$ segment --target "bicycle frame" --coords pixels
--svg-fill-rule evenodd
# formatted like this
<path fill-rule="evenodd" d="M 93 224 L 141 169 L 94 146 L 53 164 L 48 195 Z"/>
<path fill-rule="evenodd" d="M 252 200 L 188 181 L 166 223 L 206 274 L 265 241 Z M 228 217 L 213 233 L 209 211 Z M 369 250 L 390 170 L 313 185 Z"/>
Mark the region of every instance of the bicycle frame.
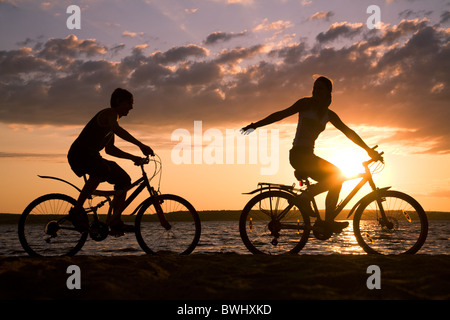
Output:
<path fill-rule="evenodd" d="M 130 185 L 126 190 L 116 191 L 105 191 L 97 190 L 93 192 L 92 196 L 99 196 L 104 197 L 107 199 L 101 202 L 102 203 L 108 202 L 111 204 L 112 201 L 110 197 L 118 195 L 122 192 L 126 192 L 132 189 L 137 186 L 136 190 L 134 190 L 132 194 L 128 196 L 124 203 L 123 212 L 134 200 L 146 187 L 149 191 L 151 197 L 156 195 L 156 192 L 153 187 L 151 187 L 146 177 L 143 176 Z M 139 209 L 143 205 L 141 204 L 129 215 L 134 215 Z M 110 204 L 109 212 L 108 210 L 108 215 L 111 213 L 112 207 Z M 99 207 L 98 204 L 94 209 Z"/>
<path fill-rule="evenodd" d="M 361 180 L 353 189 L 347 196 L 345 199 L 340 202 L 336 208 L 335 213 L 333 219 L 337 217 L 346 206 L 360 190 L 368 182 L 373 192 L 378 192 L 381 190 L 386 190 L 391 187 L 377 188 L 373 179 L 372 173 L 370 172 L 369 165 L 373 160 L 364 161 L 363 164 L 365 172 L 357 175 L 357 176 L 349 178 L 343 181 L 348 181 L 356 179 L 361 177 Z M 350 218 L 357 208 L 363 201 L 364 197 L 359 200 L 351 210 L 348 215 L 346 219 Z M 382 211 L 382 207 L 380 204 L 380 200 L 378 200 L 379 207 L 380 207 Z M 384 217 L 384 210 L 381 215 Z M 315 202 L 315 198 L 313 201 Z"/>
<path fill-rule="evenodd" d="M 156 191 L 150 184 L 147 174 L 144 169 L 144 165 L 149 162 L 148 156 L 141 165 L 142 177 L 137 180 L 128 187 L 127 189 L 118 191 L 109 191 L 95 190 L 87 200 L 92 200 L 92 196 L 98 196 L 106 198 L 95 206 L 90 206 L 88 212 L 92 212 L 94 216 L 94 223 L 99 221 L 97 213 L 97 209 L 103 206 L 107 201 L 109 205 L 108 214 L 106 215 L 110 216 L 113 210 L 111 196 L 115 196 L 124 192 L 126 192 L 136 187 L 132 194 L 128 196 L 124 203 L 122 210 L 122 212 L 128 207 L 145 188 L 148 190 L 150 197 L 162 226 L 168 230 L 172 228 L 165 217 L 160 204 L 160 200 L 158 199 L 159 191 Z M 81 190 L 73 184 L 63 179 L 50 176 L 39 176 L 40 178 L 51 179 L 63 182 L 73 187 L 78 191 L 81 192 Z M 135 215 L 145 202 L 140 203 L 130 215 Z"/>
<path fill-rule="evenodd" d="M 365 170 L 365 172 L 346 179 L 343 182 L 361 178 L 361 180 L 346 197 L 346 198 L 339 203 L 336 208 L 333 217 L 334 220 L 367 182 L 371 186 L 372 192 L 360 199 L 349 212 L 347 219 L 351 217 L 352 215 L 365 199 L 375 192 L 384 191 L 392 187 L 377 188 L 373 179 L 369 166 L 374 160 L 369 160 L 362 163 Z M 264 183 L 260 183 L 257 185 L 261 187 L 245 194 L 252 194 L 266 190 L 279 190 L 287 193 L 297 198 L 302 193 L 310 189 L 311 184 L 310 184 L 309 180 L 302 180 L 306 186 L 306 189 L 297 189 L 292 186 L 278 184 Z M 315 196 L 322 192 L 315 193 L 317 194 L 312 193 L 311 196 L 315 214 L 318 219 L 321 219 L 317 205 L 315 200 Z M 383 208 L 381 204 L 381 199 L 377 200 L 381 212 L 381 216 L 387 221 Z M 279 217 L 279 218 L 283 218 L 283 213 Z M 319 185 L 317 184 L 311 186 Z"/>

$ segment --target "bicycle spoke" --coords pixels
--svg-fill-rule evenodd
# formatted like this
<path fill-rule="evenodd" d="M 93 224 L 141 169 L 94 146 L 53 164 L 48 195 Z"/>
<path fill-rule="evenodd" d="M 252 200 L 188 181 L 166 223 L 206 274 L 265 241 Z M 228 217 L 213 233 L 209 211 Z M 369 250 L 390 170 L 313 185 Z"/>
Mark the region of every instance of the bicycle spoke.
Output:
<path fill-rule="evenodd" d="M 271 191 L 257 195 L 251 199 L 244 209 L 241 215 L 239 228 L 241 236 L 247 248 L 253 253 L 276 254 L 294 253 L 299 251 L 305 244 L 309 235 L 310 229 L 305 227 L 305 219 L 297 207 L 291 204 L 289 200 L 291 196 L 286 193 L 278 191 Z M 310 219 L 306 217 L 308 225 Z"/>
<path fill-rule="evenodd" d="M 22 245 L 29 255 L 49 255 L 53 256 L 68 255 L 73 255 L 82 247 L 87 237 L 86 233 L 80 234 L 66 218 L 69 211 L 74 205 L 76 201 L 72 198 L 61 194 L 50 194 L 41 197 L 32 202 L 24 211 L 19 222 L 19 238 Z"/>
<path fill-rule="evenodd" d="M 136 235 L 138 242 L 145 252 L 149 253 L 166 252 L 172 252 L 182 254 L 188 254 L 195 248 L 199 240 L 201 229 L 200 220 L 196 211 L 187 201 L 180 197 L 173 195 L 162 195 L 157 197 L 162 199 L 161 207 L 165 218 L 170 223 L 171 227 L 168 231 L 162 226 L 156 214 L 155 208 L 151 203 L 141 209 L 136 218 Z"/>
<path fill-rule="evenodd" d="M 372 253 L 391 254 L 414 253 L 418 251 L 425 241 L 428 227 L 426 216 L 423 210 L 415 200 L 404 194 L 394 191 L 388 191 L 382 199 L 382 205 L 385 216 L 383 216 L 376 199 L 368 203 L 355 214 L 354 225 L 355 235 L 358 241 L 365 251 Z"/>

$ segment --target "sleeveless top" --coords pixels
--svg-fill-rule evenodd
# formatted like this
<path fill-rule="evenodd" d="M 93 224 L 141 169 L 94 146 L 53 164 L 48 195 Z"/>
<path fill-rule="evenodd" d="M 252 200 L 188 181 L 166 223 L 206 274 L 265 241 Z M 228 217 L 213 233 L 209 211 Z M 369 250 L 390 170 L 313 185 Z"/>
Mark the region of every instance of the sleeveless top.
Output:
<path fill-rule="evenodd" d="M 100 126 L 99 121 L 99 115 L 109 109 L 104 109 L 97 113 L 88 123 L 84 128 L 78 137 L 74 142 L 71 147 L 71 151 L 82 152 L 88 155 L 98 154 L 108 143 L 112 139 L 114 135 L 110 127 L 106 127 Z"/>
<path fill-rule="evenodd" d="M 316 140 L 321 132 L 323 132 L 329 120 L 328 109 L 326 111 L 324 115 L 320 117 L 318 107 L 312 103 L 310 103 L 308 108 L 304 112 L 299 112 L 298 123 L 296 134 L 293 143 L 293 147 L 301 147 L 306 150 L 313 152 Z M 310 98 L 303 98 L 306 99 L 312 99 Z"/>

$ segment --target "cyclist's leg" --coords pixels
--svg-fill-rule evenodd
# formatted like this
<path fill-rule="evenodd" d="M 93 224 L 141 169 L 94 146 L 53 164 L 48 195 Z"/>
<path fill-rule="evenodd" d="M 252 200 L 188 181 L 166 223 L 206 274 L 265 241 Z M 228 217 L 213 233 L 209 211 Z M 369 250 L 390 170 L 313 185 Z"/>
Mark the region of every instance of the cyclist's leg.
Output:
<path fill-rule="evenodd" d="M 331 207 L 334 201 L 334 198 L 338 198 L 343 180 L 343 176 L 341 172 L 337 167 L 325 160 L 313 154 L 311 149 L 300 147 L 294 147 L 290 152 L 290 162 L 295 171 L 295 175 L 297 178 L 302 177 L 310 177 L 319 183 L 313 185 L 310 189 L 311 194 L 314 196 L 329 190 L 334 189 L 332 194 L 329 202 Z"/>
<path fill-rule="evenodd" d="M 90 195 L 95 191 L 98 186 L 104 179 L 103 177 L 106 173 L 101 162 L 102 158 L 99 154 L 90 154 L 81 149 L 71 149 L 68 155 L 69 164 L 76 175 L 81 177 L 85 174 L 89 174 L 89 178 L 83 187 L 74 206 L 69 213 L 69 218 L 78 231 L 83 231 L 89 228 L 87 217 L 83 209 L 83 205 Z"/>
<path fill-rule="evenodd" d="M 289 160 L 291 165 L 295 170 L 294 174 L 298 180 L 304 179 L 310 176 L 311 162 L 311 158 L 313 155 L 312 151 L 310 148 L 295 146 L 290 150 L 289 156 Z"/>
<path fill-rule="evenodd" d="M 295 169 L 294 174 L 299 181 L 310 177 L 314 179 L 313 176 L 317 176 L 313 172 L 318 170 L 314 168 L 317 166 L 314 154 L 312 148 L 298 146 L 294 146 L 290 151 L 289 158 L 291 166 Z M 316 216 L 316 213 L 311 206 L 311 202 L 315 196 L 328 190 L 327 186 L 320 183 L 310 185 L 306 192 L 303 192 L 299 198 L 298 196 L 299 204 L 299 208 L 306 213 L 311 216 Z"/>
<path fill-rule="evenodd" d="M 88 198 L 96 189 L 101 182 L 105 181 L 109 171 L 108 167 L 105 166 L 104 159 L 97 153 L 92 153 L 88 152 L 82 148 L 72 148 L 69 150 L 68 159 L 70 166 L 76 175 L 80 177 L 87 174 L 89 177 L 81 191 L 75 206 L 77 208 L 82 209 L 85 202 Z"/>
<path fill-rule="evenodd" d="M 119 192 L 115 196 L 112 203 L 113 209 L 113 214 L 107 222 L 110 226 L 116 226 L 118 225 L 123 226 L 121 219 L 121 215 L 124 208 L 124 204 L 126 199 L 127 192 L 126 191 L 131 183 L 131 179 L 127 173 L 116 163 L 112 161 L 104 160 L 108 168 L 108 177 L 106 181 L 114 185 L 114 189 Z"/>
<path fill-rule="evenodd" d="M 313 196 L 328 190 L 328 193 L 326 199 L 325 221 L 330 225 L 333 230 L 339 231 L 346 227 L 349 223 L 338 223 L 334 222 L 334 215 L 343 181 L 345 180 L 343 175 L 339 168 L 327 161 L 313 154 L 311 150 L 307 150 L 299 148 L 293 148 L 290 153 L 290 163 L 296 170 L 296 174 L 299 174 L 303 176 L 308 176 L 318 182 L 318 183 L 314 185 L 314 190 L 311 191 Z"/>
<path fill-rule="evenodd" d="M 337 184 L 335 185 L 334 185 L 330 188 L 326 197 L 325 205 L 326 209 L 325 216 L 325 221 L 330 222 L 334 221 L 334 216 L 335 210 L 337 206 L 338 201 L 340 192 L 342 187 L 342 184 Z"/>
<path fill-rule="evenodd" d="M 314 155 L 311 164 L 311 178 L 319 182 L 319 184 L 328 190 L 325 203 L 325 221 L 330 222 L 334 221 L 334 215 L 337 204 L 344 179 L 344 177 L 340 169 L 334 165 L 327 161 L 319 157 Z"/>
<path fill-rule="evenodd" d="M 101 177 L 90 176 L 82 189 L 76 203 L 75 208 L 78 209 L 82 209 L 85 202 L 92 193 L 96 190 L 98 186 L 102 181 Z"/>

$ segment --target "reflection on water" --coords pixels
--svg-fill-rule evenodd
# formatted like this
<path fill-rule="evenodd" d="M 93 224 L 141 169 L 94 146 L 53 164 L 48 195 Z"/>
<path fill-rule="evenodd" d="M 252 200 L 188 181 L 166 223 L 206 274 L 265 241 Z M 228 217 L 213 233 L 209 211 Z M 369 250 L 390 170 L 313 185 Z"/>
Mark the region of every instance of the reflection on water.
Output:
<path fill-rule="evenodd" d="M 239 232 L 238 221 L 202 221 L 202 232 L 199 244 L 193 253 L 229 253 L 250 254 L 244 245 L 240 237 Z M 298 254 L 365 254 L 363 250 L 358 245 L 353 233 L 352 226 L 352 221 L 349 226 L 340 235 L 334 235 L 329 239 L 325 241 L 321 241 L 316 239 L 311 235 L 305 246 Z M 96 242 L 88 238 L 84 246 L 78 255 L 140 255 L 144 254 L 137 242 L 134 234 L 129 234 L 119 238 L 109 237 L 105 240 L 101 242 Z M 450 254 L 450 221 L 429 221 L 429 228 L 427 240 L 418 254 Z M 17 225 L 7 224 L 5 225 L 0 225 L 0 256 L 23 256 L 27 255 L 22 248 L 19 242 L 17 234 Z"/>
<path fill-rule="evenodd" d="M 380 227 L 380 223 L 378 221 L 368 220 L 362 220 L 360 224 L 361 235 L 366 245 L 378 252 L 384 254 L 396 254 L 404 252 L 415 245 L 419 238 L 421 231 L 421 224 L 419 220 L 409 221 L 395 221 L 393 230 L 384 227 Z"/>

